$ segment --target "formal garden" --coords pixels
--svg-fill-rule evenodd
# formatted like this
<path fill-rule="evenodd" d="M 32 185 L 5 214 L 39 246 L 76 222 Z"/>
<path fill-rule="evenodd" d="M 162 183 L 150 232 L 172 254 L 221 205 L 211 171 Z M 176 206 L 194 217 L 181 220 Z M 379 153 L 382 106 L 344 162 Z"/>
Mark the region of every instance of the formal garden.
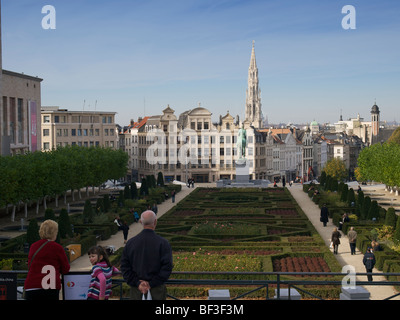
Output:
<path fill-rule="evenodd" d="M 305 215 L 287 190 L 280 188 L 268 188 L 264 189 L 248 188 L 198 188 L 160 218 L 157 225 L 157 233 L 170 241 L 173 251 L 174 269 L 170 279 L 273 280 L 277 280 L 275 275 L 261 275 L 247 274 L 251 272 L 341 272 L 341 267 Z M 167 293 L 178 298 L 205 299 L 210 288 L 223 288 L 219 286 L 174 285 L 170 284 Z M 306 290 L 324 298 L 335 299 L 339 297 L 340 288 L 333 286 L 319 286 L 308 285 Z M 267 293 L 265 287 L 246 296 L 251 299 L 265 299 L 267 294 L 271 299 L 274 295 L 276 286 L 270 285 Z M 256 288 L 251 286 L 230 286 L 228 286 L 232 298 Z M 296 279 L 341 280 L 330 276 L 286 276 L 282 279 Z M 214 272 L 223 274 L 184 274 L 178 272 Z M 119 251 L 112 260 L 117 264 L 120 257 Z"/>

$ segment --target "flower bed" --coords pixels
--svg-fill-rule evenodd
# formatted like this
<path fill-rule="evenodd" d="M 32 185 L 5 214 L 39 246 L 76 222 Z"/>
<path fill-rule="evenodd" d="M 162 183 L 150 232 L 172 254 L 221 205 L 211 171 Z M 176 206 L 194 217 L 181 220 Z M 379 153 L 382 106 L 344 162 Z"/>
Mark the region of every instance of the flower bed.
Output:
<path fill-rule="evenodd" d="M 273 267 L 275 272 L 329 272 L 331 271 L 325 260 L 321 257 L 312 257 L 307 256 L 303 257 L 287 257 L 273 260 Z M 297 275 L 301 277 L 303 275 Z"/>
<path fill-rule="evenodd" d="M 225 255 L 219 252 L 214 251 L 210 252 L 201 251 L 201 247 L 200 250 L 192 252 L 186 252 L 174 253 L 173 259 L 174 261 L 174 271 L 222 271 L 231 272 L 235 271 L 258 272 L 262 271 L 262 265 L 260 260 L 255 255 L 241 254 Z"/>
<path fill-rule="evenodd" d="M 198 235 L 200 234 L 209 235 L 254 235 L 252 236 L 261 234 L 260 227 L 256 225 L 242 224 L 237 224 L 226 222 L 217 222 L 205 221 L 204 223 L 196 225 L 192 228 L 192 233 Z"/>
<path fill-rule="evenodd" d="M 266 214 L 271 215 L 292 216 L 297 216 L 299 215 L 297 211 L 298 210 L 292 209 L 273 209 L 271 210 L 266 210 Z"/>

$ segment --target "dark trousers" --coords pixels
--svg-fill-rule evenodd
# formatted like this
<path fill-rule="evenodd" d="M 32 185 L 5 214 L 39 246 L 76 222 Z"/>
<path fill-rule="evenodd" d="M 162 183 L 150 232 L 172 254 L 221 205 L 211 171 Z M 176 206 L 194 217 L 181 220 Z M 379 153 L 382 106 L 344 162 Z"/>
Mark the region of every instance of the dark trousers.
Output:
<path fill-rule="evenodd" d="M 368 282 L 369 281 L 373 281 L 372 275 L 368 274 L 370 275 L 367 275 Z M 367 274 L 368 273 L 372 273 L 372 269 L 366 269 Z"/>
<path fill-rule="evenodd" d="M 333 246 L 334 254 L 338 254 L 338 247 L 339 245 L 338 244 L 334 244 Z"/>
<path fill-rule="evenodd" d="M 35 290 L 26 290 L 25 293 L 25 299 L 28 300 L 59 300 L 59 290 L 55 289 L 39 289 Z"/>
<path fill-rule="evenodd" d="M 351 255 L 357 254 L 356 253 L 356 243 L 349 243 L 351 251 Z"/>
<path fill-rule="evenodd" d="M 152 297 L 152 300 L 166 300 L 167 296 L 167 292 L 166 287 L 165 285 L 161 285 L 150 289 L 150 293 Z M 130 290 L 130 299 L 133 300 L 142 300 L 142 294 L 138 288 L 136 287 L 131 287 Z"/>

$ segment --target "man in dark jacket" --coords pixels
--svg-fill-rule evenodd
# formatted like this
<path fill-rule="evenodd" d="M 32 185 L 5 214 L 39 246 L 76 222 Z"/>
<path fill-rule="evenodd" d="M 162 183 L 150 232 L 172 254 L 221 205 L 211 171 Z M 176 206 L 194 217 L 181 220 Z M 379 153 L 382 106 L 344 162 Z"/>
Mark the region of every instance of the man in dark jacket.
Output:
<path fill-rule="evenodd" d="M 172 271 L 173 266 L 172 259 L 172 250 L 168 241 L 154 232 L 157 222 L 155 212 L 148 210 L 142 213 L 140 221 L 143 226 L 143 231 L 128 241 L 123 251 L 121 262 L 121 271 L 124 278 L 131 287 L 131 298 L 134 300 L 141 300 L 143 293 L 147 298 L 149 290 L 153 300 L 166 300 L 166 288 L 164 284 L 168 279 Z"/>
<path fill-rule="evenodd" d="M 363 259 L 363 264 L 365 265 L 367 274 L 368 273 L 372 273 L 372 271 L 376 262 L 375 257 L 370 247 L 368 247 Z M 372 281 L 372 275 L 367 275 L 368 281 Z"/>
<path fill-rule="evenodd" d="M 320 217 L 320 221 L 323 222 L 323 226 L 326 227 L 327 223 L 329 220 L 329 212 L 327 206 L 326 208 L 326 204 L 323 204 L 323 207 L 321 208 Z"/>

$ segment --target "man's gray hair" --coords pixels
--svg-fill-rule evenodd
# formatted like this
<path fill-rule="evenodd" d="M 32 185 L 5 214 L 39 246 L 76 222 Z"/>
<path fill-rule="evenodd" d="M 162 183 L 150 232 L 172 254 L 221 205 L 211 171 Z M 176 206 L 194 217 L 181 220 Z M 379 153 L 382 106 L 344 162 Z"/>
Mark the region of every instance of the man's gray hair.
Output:
<path fill-rule="evenodd" d="M 156 215 L 153 211 L 149 210 L 145 210 L 141 215 L 141 221 L 143 226 L 152 225 L 156 219 Z"/>

